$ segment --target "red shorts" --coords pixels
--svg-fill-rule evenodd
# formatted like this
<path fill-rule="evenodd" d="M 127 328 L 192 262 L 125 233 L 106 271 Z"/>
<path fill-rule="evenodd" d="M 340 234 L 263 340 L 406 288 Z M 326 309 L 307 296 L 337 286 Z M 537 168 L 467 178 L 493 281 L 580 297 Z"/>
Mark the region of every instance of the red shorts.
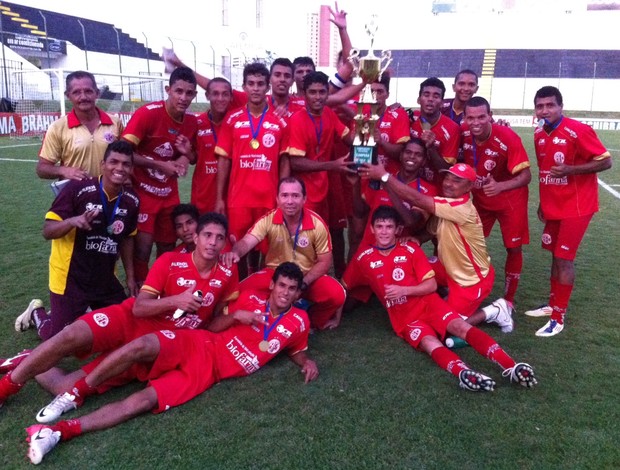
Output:
<path fill-rule="evenodd" d="M 337 310 L 343 307 L 346 297 L 346 292 L 340 283 L 335 279 L 327 275 L 322 275 L 310 285 L 306 291 L 302 292 L 302 297 L 313 304 L 308 311 L 309 318 L 312 326 L 320 329 L 324 328 L 325 324 L 332 318 Z M 270 268 L 266 268 L 250 276 L 242 281 L 239 285 L 239 291 L 247 290 L 269 293 L 269 286 L 274 274 L 274 270 Z"/>
<path fill-rule="evenodd" d="M 237 241 L 244 237 L 250 228 L 263 216 L 271 210 L 266 208 L 228 208 L 227 212 L 229 225 L 229 233 L 235 236 Z"/>
<path fill-rule="evenodd" d="M 483 225 L 484 237 L 488 237 L 496 220 L 499 222 L 500 228 L 502 234 L 503 242 L 505 248 L 516 248 L 529 243 L 529 235 L 528 212 L 527 199 L 524 202 L 520 202 L 513 208 L 496 211 L 492 211 L 477 207 L 479 215 Z"/>
<path fill-rule="evenodd" d="M 542 248 L 552 252 L 554 257 L 571 261 L 575 259 L 580 244 L 584 236 L 588 226 L 594 214 L 590 214 L 585 216 L 558 220 L 550 220 L 546 222 L 542 236 Z"/>
<path fill-rule="evenodd" d="M 397 334 L 415 348 L 418 349 L 421 341 L 424 337 L 429 336 L 438 337 L 442 342 L 445 337 L 448 324 L 459 317 L 457 313 L 453 311 L 449 305 L 436 294 L 422 296 L 416 304 L 413 310 L 417 318 L 405 326 L 407 327 Z"/>
<path fill-rule="evenodd" d="M 93 336 L 93 340 L 92 347 L 89 353 L 93 353 L 111 351 L 124 345 L 136 338 L 148 333 L 173 326 L 167 320 L 159 318 L 138 318 L 133 315 L 132 310 L 136 298 L 130 298 L 119 304 L 93 311 L 82 316 L 80 320 L 85 321 L 89 326 Z"/>
<path fill-rule="evenodd" d="M 138 231 L 151 234 L 153 235 L 156 242 L 163 243 L 175 243 L 177 238 L 171 217 L 172 211 L 180 202 L 178 194 L 163 198 L 154 197 L 141 191 L 139 195 L 140 201 L 140 211 L 138 217 Z"/>
<path fill-rule="evenodd" d="M 480 306 L 482 302 L 492 292 L 495 274 L 493 266 L 491 266 L 486 277 L 476 284 L 467 287 L 461 286 L 448 276 L 445 268 L 436 257 L 430 257 L 429 261 L 435 273 L 435 278 L 439 286 L 447 286 L 449 291 L 446 301 L 456 312 L 467 317 L 471 316 Z"/>
<path fill-rule="evenodd" d="M 155 389 L 158 399 L 158 406 L 152 412 L 160 413 L 172 407 L 178 406 L 194 398 L 208 389 L 218 381 L 215 365 L 215 347 L 212 341 L 213 333 L 203 330 L 164 330 L 156 332 L 160 345 L 160 350 L 156 360 L 152 365 L 139 365 L 137 372 L 137 378 L 142 381 L 149 381 L 149 385 Z"/>

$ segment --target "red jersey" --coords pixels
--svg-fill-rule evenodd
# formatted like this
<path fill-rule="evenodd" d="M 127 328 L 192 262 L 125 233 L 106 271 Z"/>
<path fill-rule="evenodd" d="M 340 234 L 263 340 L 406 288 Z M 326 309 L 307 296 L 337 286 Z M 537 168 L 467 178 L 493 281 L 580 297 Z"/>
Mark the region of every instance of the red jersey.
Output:
<path fill-rule="evenodd" d="M 159 161 L 171 161 L 177 159 L 180 155 L 174 145 L 178 135 L 183 135 L 190 139 L 194 148 L 198 125 L 196 116 L 192 114 L 185 114 L 182 122 L 172 119 L 166 110 L 164 101 L 159 101 L 142 106 L 132 115 L 121 137 L 133 144 L 136 153 L 148 159 Z M 157 170 L 139 166 L 134 166 L 133 173 L 134 189 L 139 193 L 147 193 L 152 196 L 166 198 L 170 196 L 178 198 L 178 183 L 176 177 L 169 177 Z"/>
<path fill-rule="evenodd" d="M 373 247 L 369 248 L 361 253 L 349 263 L 342 280 L 347 289 L 365 286 L 370 287 L 387 310 L 394 331 L 400 335 L 403 331 L 408 331 L 407 324 L 415 319 L 415 306 L 422 297 L 418 296 L 404 296 L 393 301 L 388 301 L 385 296 L 385 285 L 416 286 L 428 279 L 433 278 L 435 274 L 428 261 L 424 252 L 419 246 L 409 243 L 398 243 L 387 255 Z"/>
<path fill-rule="evenodd" d="M 472 190 L 475 205 L 484 209 L 493 211 L 511 208 L 520 203 L 527 203 L 528 189 L 527 185 L 492 196 L 486 196 L 483 189 L 484 179 L 491 175 L 495 181 L 501 182 L 509 180 L 523 170 L 530 167 L 527 154 L 520 138 L 513 130 L 508 127 L 492 124 L 490 137 L 483 143 L 476 143 L 469 129 L 464 125 L 462 136 L 463 140 L 462 149 L 464 162 L 473 167 L 477 174 L 477 179 Z"/>
<path fill-rule="evenodd" d="M 238 298 L 238 274 L 236 264 L 229 269 L 219 263 L 215 264 L 208 278 L 201 278 L 193 261 L 192 253 L 166 252 L 156 259 L 146 278 L 141 290 L 162 297 L 177 295 L 182 293 L 193 285 L 194 291 L 201 290 L 203 294 L 203 300 L 201 308 L 194 314 L 187 314 L 175 321 L 172 317 L 174 311 L 169 312 L 164 318 L 172 324 L 168 328 L 197 328 L 202 322 L 210 320 L 214 312 L 215 306 L 222 302 L 230 301 Z"/>
<path fill-rule="evenodd" d="M 288 153 L 293 158 L 307 158 L 313 161 L 323 162 L 332 160 L 335 141 L 340 140 L 348 134 L 349 130 L 329 107 L 324 107 L 322 114 L 318 116 L 313 115 L 305 109 L 296 112 L 290 119 L 290 135 Z M 328 191 L 328 175 L 326 170 L 316 172 L 300 172 L 296 175 L 304 181 L 309 203 L 319 203 L 326 198 Z"/>
<path fill-rule="evenodd" d="M 378 126 L 382 141 L 394 144 L 404 144 L 410 140 L 409 118 L 404 109 L 400 107 L 392 110 L 388 109 L 379 117 Z M 392 172 L 398 172 L 401 163 L 396 159 L 390 158 L 386 156 L 381 146 L 378 147 L 378 161 L 384 165 L 387 171 Z"/>
<path fill-rule="evenodd" d="M 376 208 L 382 205 L 393 206 L 392 201 L 387 191 L 381 186 L 380 190 L 375 190 L 370 187 L 367 180 L 362 180 L 362 197 L 370 208 L 369 213 L 372 214 Z M 410 187 L 415 189 L 420 193 L 433 197 L 438 195 L 436 187 L 422 178 L 418 177 L 407 184 Z M 364 247 L 374 242 L 374 236 L 371 230 L 371 218 L 369 217 L 367 222 L 362 240 L 359 247 Z M 409 210 L 417 210 L 405 201 L 402 202 Z M 402 182 L 397 173 L 395 177 Z"/>
<path fill-rule="evenodd" d="M 201 214 L 212 211 L 215 206 L 217 178 L 217 159 L 215 155 L 215 148 L 221 128 L 222 123 L 215 125 L 211 119 L 209 113 L 203 113 L 198 118 L 197 145 L 197 160 L 192 180 L 191 191 L 191 204 L 195 205 Z"/>
<path fill-rule="evenodd" d="M 434 132 L 436 138 L 435 143 L 438 152 L 448 163 L 452 164 L 456 163 L 460 142 L 460 126 L 441 113 L 438 121 L 429 129 Z M 428 163 L 424 169 L 424 178 L 431 183 L 435 184 L 439 189 L 439 176 L 437 171 Z M 411 124 L 411 136 L 419 138 L 422 132 L 422 119 L 419 115 Z"/>
<path fill-rule="evenodd" d="M 219 380 L 235 377 L 245 376 L 255 372 L 283 350 L 287 350 L 289 357 L 307 349 L 310 326 L 309 320 L 306 312 L 293 306 L 281 315 L 275 317 L 268 313 L 268 294 L 246 290 L 242 292 L 238 300 L 233 304 L 229 306 L 229 313 L 240 309 L 256 312 L 264 312 L 269 325 L 250 325 L 238 324 L 214 336 L 217 352 L 215 359 Z M 261 351 L 258 344 L 264 340 L 268 341 L 269 347 L 267 351 Z"/>
<path fill-rule="evenodd" d="M 231 159 L 231 170 L 228 186 L 228 195 L 227 206 L 237 208 L 274 208 L 279 176 L 279 159 L 281 154 L 285 153 L 288 146 L 288 130 L 285 121 L 277 116 L 269 109 L 260 117 L 253 117 L 245 106 L 228 115 L 223 124 L 215 151 L 216 155 L 226 158 Z M 256 135 L 253 139 L 252 129 Z"/>
<path fill-rule="evenodd" d="M 289 100 L 284 111 L 281 115 L 277 113 L 288 125 L 289 120 L 294 113 L 302 109 L 305 109 L 305 99 L 296 97 L 295 95 L 289 94 Z M 233 91 L 233 98 L 234 106 L 230 105 L 230 110 L 233 111 L 247 104 L 248 98 L 246 93 L 242 91 Z M 267 93 L 266 98 L 269 105 L 272 110 L 278 107 L 277 106 L 272 95 L 268 94 Z"/>
<path fill-rule="evenodd" d="M 597 212 L 599 208 L 598 201 L 598 186 L 596 173 L 572 175 L 561 177 L 553 177 L 550 172 L 552 167 L 559 164 L 572 165 L 580 165 L 595 160 L 610 158 L 610 154 L 600 141 L 593 129 L 589 126 L 567 117 L 562 117 L 561 122 L 549 133 L 543 128 L 537 128 L 534 133 L 534 141 L 539 170 L 540 205 L 545 219 L 554 220 L 584 216 Z"/>

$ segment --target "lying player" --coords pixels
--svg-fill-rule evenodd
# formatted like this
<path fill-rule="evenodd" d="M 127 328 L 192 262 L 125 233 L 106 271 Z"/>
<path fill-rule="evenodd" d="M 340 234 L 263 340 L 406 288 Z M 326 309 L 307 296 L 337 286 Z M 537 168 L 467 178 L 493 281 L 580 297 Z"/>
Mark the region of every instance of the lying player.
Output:
<path fill-rule="evenodd" d="M 29 444 L 28 456 L 35 465 L 61 441 L 67 441 L 84 433 L 109 428 L 149 411 L 159 413 L 189 401 L 223 379 L 245 376 L 257 371 L 281 351 L 286 350 L 291 360 L 300 367 L 306 383 L 316 379 L 319 373 L 316 363 L 309 358 L 306 353 L 309 330 L 309 321 L 306 313 L 292 305 L 299 295 L 304 275 L 295 263 L 284 262 L 275 271 L 267 298 L 253 291 L 244 291 L 231 309 L 234 313 L 217 317 L 208 328 L 212 331 L 200 330 L 163 330 L 140 337 L 112 353 L 86 377 L 86 381 L 92 388 L 132 367 L 137 368 L 139 380 L 149 381 L 147 387 L 121 401 L 111 403 L 78 419 L 60 421 L 55 426 L 33 425 L 27 429 Z"/>
<path fill-rule="evenodd" d="M 412 346 L 427 354 L 441 367 L 459 378 L 459 387 L 473 391 L 493 391 L 496 382 L 489 377 L 471 369 L 452 351 L 445 347 L 442 342 L 447 333 L 465 340 L 479 353 L 504 368 L 502 375 L 512 382 L 531 388 L 537 383 L 532 367 L 525 363 L 517 363 L 487 334 L 466 322 L 435 292 L 437 287 L 433 271 L 422 249 L 414 243 L 397 242 L 396 234 L 401 224 L 399 216 L 394 207 L 380 206 L 371 214 L 372 231 L 376 240 L 375 245 L 361 253 L 351 261 L 343 276 L 343 283 L 351 295 L 355 298 L 355 289 L 367 286 L 371 288 L 388 312 L 394 332 Z"/>

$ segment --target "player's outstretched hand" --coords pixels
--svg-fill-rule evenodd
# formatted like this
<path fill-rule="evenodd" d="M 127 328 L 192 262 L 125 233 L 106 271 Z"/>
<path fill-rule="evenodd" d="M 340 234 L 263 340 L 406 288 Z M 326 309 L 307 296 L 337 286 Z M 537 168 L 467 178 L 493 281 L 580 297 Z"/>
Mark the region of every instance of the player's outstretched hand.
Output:
<path fill-rule="evenodd" d="M 220 261 L 225 267 L 230 268 L 234 263 L 238 263 L 240 259 L 240 258 L 237 253 L 236 253 L 232 251 L 231 252 L 227 252 L 223 253 L 220 254 Z"/>
<path fill-rule="evenodd" d="M 92 209 L 90 210 L 86 210 L 83 214 L 74 217 L 70 219 L 71 225 L 77 228 L 88 231 L 92 230 L 91 222 L 96 218 L 99 213 L 99 209 Z"/>
<path fill-rule="evenodd" d="M 358 170 L 358 174 L 364 179 L 370 179 L 379 180 L 386 172 L 384 166 L 380 163 L 374 165 L 364 164 L 360 166 Z"/>
<path fill-rule="evenodd" d="M 347 22 L 346 18 L 347 14 L 344 10 L 339 10 L 337 1 L 334 3 L 334 9 L 328 6 L 331 15 L 330 20 L 333 24 L 337 26 L 338 29 L 347 29 Z"/>
<path fill-rule="evenodd" d="M 317 364 L 311 359 L 307 359 L 301 369 L 302 374 L 304 374 L 305 383 L 310 383 L 308 382 L 315 380 L 319 376 L 319 372 Z"/>
<path fill-rule="evenodd" d="M 60 169 L 63 178 L 67 179 L 80 180 L 86 179 L 90 176 L 87 171 L 81 169 L 77 167 L 61 166 Z"/>

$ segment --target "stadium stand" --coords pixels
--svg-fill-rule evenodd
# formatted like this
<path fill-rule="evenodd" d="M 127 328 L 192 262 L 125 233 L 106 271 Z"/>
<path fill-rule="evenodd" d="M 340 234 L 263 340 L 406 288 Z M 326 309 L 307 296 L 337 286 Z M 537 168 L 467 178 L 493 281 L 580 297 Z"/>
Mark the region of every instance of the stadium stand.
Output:
<path fill-rule="evenodd" d="M 121 30 L 116 28 L 111 24 L 76 17 L 59 13 L 22 6 L 8 2 L 1 2 L 2 6 L 7 8 L 12 15 L 6 15 L 2 23 L 4 31 L 17 34 L 30 34 L 34 31 L 41 33 L 47 32 L 47 37 L 67 41 L 79 48 L 88 51 L 112 54 L 120 54 L 126 56 L 156 60 L 160 60 L 160 56 Z M 11 21 L 12 17 L 22 19 L 27 21 Z M 84 26 L 84 35 L 80 23 Z"/>

